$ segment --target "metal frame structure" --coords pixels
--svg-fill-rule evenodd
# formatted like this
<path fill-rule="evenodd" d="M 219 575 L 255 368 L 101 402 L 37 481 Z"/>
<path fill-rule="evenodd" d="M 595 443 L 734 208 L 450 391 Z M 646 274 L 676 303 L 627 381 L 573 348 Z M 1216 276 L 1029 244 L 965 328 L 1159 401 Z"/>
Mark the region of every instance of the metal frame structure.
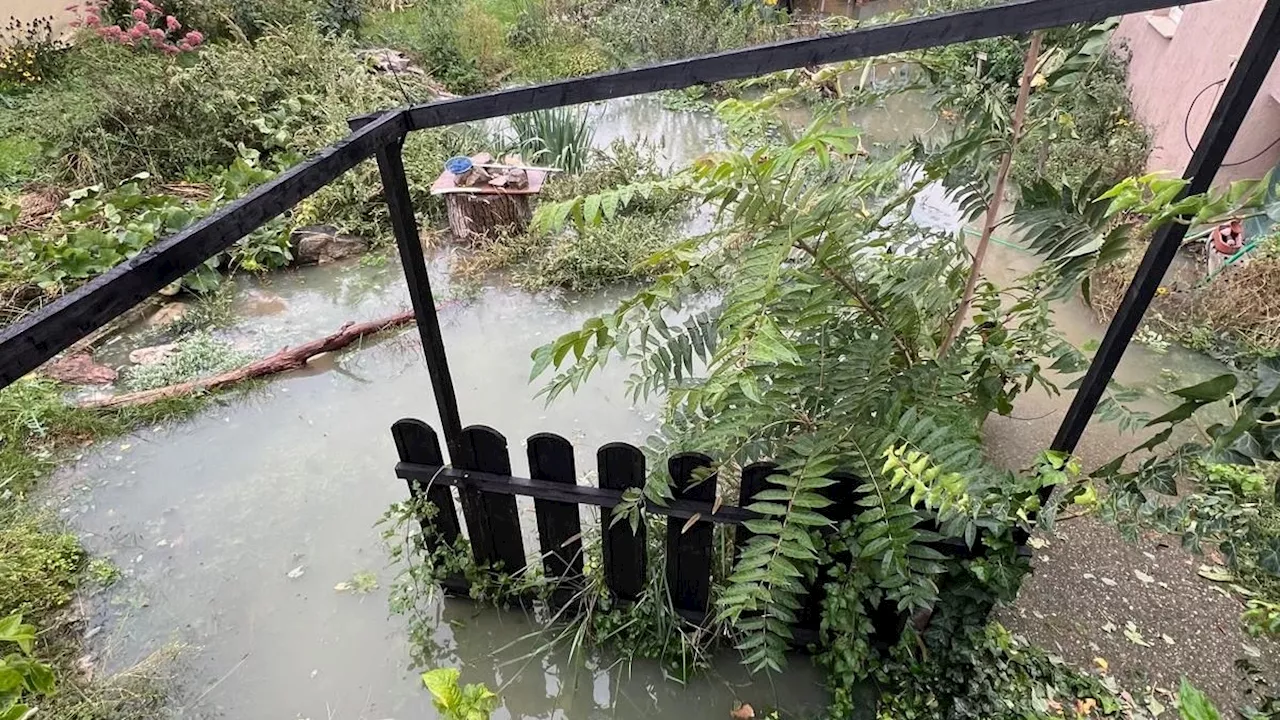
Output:
<path fill-rule="evenodd" d="M 411 202 L 401 154 L 404 138 L 412 131 L 530 111 L 748 77 L 809 65 L 858 59 L 1025 32 L 1172 6 L 1173 0 L 1014 0 L 996 6 L 930 16 L 812 38 L 793 40 L 633 69 L 394 109 L 352 120 L 353 133 L 194 225 L 163 240 L 0 333 L 0 389 L 8 385 L 317 191 L 365 159 L 376 156 L 393 227 L 407 280 L 449 454 L 456 463 L 463 453 L 462 425 Z M 1154 239 L 1054 440 L 1053 449 L 1073 451 L 1188 228 L 1174 223 Z M 1186 172 L 1189 194 L 1207 191 L 1280 49 L 1280 0 L 1267 1 Z"/>

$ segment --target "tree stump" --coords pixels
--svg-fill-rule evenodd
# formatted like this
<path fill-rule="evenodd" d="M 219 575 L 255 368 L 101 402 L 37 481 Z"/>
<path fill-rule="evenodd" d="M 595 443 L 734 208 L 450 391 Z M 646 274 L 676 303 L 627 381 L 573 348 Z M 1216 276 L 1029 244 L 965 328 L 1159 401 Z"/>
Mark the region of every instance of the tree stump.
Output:
<path fill-rule="evenodd" d="M 493 231 L 505 229 L 510 231 L 521 232 L 527 228 L 531 217 L 531 208 L 528 194 L 452 193 L 446 196 L 447 217 L 451 231 L 459 241 L 472 242 L 488 235 Z"/>

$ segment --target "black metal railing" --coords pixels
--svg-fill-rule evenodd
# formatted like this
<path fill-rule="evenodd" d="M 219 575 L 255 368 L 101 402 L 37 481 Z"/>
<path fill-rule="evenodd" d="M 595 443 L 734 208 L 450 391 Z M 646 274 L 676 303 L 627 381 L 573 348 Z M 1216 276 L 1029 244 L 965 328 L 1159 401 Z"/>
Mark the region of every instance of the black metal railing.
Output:
<path fill-rule="evenodd" d="M 412 131 L 530 111 L 748 77 L 815 64 L 859 59 L 1102 19 L 1182 4 L 1167 0 L 1016 0 L 1005 4 L 908 20 L 818 37 L 788 41 L 626 70 L 390 110 L 356 119 L 350 135 L 189 228 L 167 238 L 0 332 L 0 389 L 8 385 L 331 182 L 365 159 L 376 157 L 419 328 L 450 457 L 459 457 L 462 426 L 400 155 L 404 138 Z M 1072 452 L 1187 230 L 1177 222 L 1156 235 L 1055 438 L 1053 448 Z M 1267 0 L 1188 168 L 1189 193 L 1204 192 L 1212 182 L 1280 50 L 1280 0 Z"/>

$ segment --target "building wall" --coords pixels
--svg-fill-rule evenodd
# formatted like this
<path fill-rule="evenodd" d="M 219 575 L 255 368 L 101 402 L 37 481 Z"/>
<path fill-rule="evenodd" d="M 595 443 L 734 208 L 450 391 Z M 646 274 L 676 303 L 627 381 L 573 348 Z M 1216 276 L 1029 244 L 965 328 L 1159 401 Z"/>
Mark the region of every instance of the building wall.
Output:
<path fill-rule="evenodd" d="M 1129 84 L 1136 113 L 1152 132 L 1153 148 L 1147 164 L 1150 170 L 1166 170 L 1181 173 L 1193 153 L 1185 138 L 1189 135 L 1192 145 L 1198 143 L 1224 85 L 1211 85 L 1229 76 L 1265 0 L 1214 0 L 1186 6 L 1170 38 L 1170 26 L 1166 20 L 1146 14 L 1124 16 L 1112 43 L 1130 55 Z M 1246 160 L 1280 137 L 1280 63 L 1276 64 L 1226 158 L 1227 164 Z M 1218 181 L 1260 177 L 1280 163 L 1280 144 L 1255 160 L 1221 170 Z"/>

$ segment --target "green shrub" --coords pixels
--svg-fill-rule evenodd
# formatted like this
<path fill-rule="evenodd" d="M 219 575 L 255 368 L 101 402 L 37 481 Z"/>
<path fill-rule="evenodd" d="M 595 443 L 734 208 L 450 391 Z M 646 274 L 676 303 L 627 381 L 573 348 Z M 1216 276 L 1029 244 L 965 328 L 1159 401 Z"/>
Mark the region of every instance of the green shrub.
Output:
<path fill-rule="evenodd" d="M 322 0 L 319 9 L 316 21 L 321 30 L 330 35 L 335 35 L 347 33 L 358 34 L 363 17 L 363 0 Z"/>
<path fill-rule="evenodd" d="M 34 516 L 7 511 L 0 519 L 0 617 L 13 613 L 36 614 L 54 609 L 68 602 L 76 584 L 76 577 L 84 562 L 84 553 L 77 539 L 73 534 L 58 531 L 49 531 L 45 521 Z"/>
<path fill-rule="evenodd" d="M 1013 167 L 1014 178 L 1023 184 L 1041 176 L 1057 182 L 1077 183 L 1096 169 L 1101 170 L 1103 182 L 1112 186 L 1127 177 L 1143 174 L 1150 148 L 1150 136 L 1144 127 L 1135 120 L 1126 82 L 1126 64 L 1113 54 L 1100 61 L 1068 99 L 1057 119 L 1022 143 Z"/>
<path fill-rule="evenodd" d="M 320 7 L 318 0 L 158 0 L 153 3 L 162 8 L 165 13 L 174 15 L 189 29 L 199 29 L 207 40 L 224 40 L 253 41 L 266 34 L 273 28 L 309 22 L 318 14 Z M 110 22 L 126 20 L 134 7 L 134 0 L 107 0 L 102 11 L 103 20 Z"/>
<path fill-rule="evenodd" d="M 460 94 L 471 94 L 489 87 L 491 81 L 484 74 L 475 57 L 463 52 L 460 35 L 460 10 L 455 4 L 443 2 L 420 2 L 407 10 L 378 12 L 370 16 L 364 28 L 363 35 L 370 43 L 397 48 L 407 53 L 431 76 L 452 92 Z"/>
<path fill-rule="evenodd" d="M 144 170 L 169 179 L 231 164 L 243 146 L 289 162 L 347 134 L 346 119 L 353 115 L 404 103 L 391 81 L 374 75 L 353 56 L 350 44 L 341 38 L 326 38 L 312 25 L 270 31 L 253 44 L 225 43 L 208 46 L 190 65 L 86 39 L 75 53 L 75 72 L 48 96 L 30 106 L 29 132 L 47 140 L 61 155 L 61 175 L 79 184 L 117 182 Z"/>
<path fill-rule="evenodd" d="M 598 225 L 569 231 L 553 239 L 538 251 L 536 264 L 517 270 L 514 280 L 521 286 L 532 289 L 560 287 L 576 291 L 593 290 L 622 281 L 650 277 L 661 271 L 662 267 L 642 267 L 642 262 L 658 251 L 668 246 L 677 235 L 677 218 L 672 214 L 624 214 Z"/>
<path fill-rule="evenodd" d="M 161 361 L 148 365 L 132 366 L 125 371 L 123 383 L 129 390 L 143 390 L 157 388 L 214 375 L 237 368 L 249 362 L 251 355 L 235 349 L 229 342 L 217 339 L 205 331 L 197 331 L 179 340 L 175 352 Z"/>
<path fill-rule="evenodd" d="M 487 12 L 483 5 L 475 0 L 464 3 L 458 22 L 458 37 L 459 49 L 463 56 L 473 62 L 482 74 L 487 78 L 498 77 L 511 68 L 510 51 L 506 43 L 506 32 L 500 20 Z"/>
<path fill-rule="evenodd" d="M 593 17 L 591 31 L 620 65 L 631 65 L 639 62 L 682 58 L 784 38 L 789 32 L 786 27 L 767 19 L 753 6 L 746 6 L 736 10 L 720 0 L 623 0 L 609 3 Z"/>

